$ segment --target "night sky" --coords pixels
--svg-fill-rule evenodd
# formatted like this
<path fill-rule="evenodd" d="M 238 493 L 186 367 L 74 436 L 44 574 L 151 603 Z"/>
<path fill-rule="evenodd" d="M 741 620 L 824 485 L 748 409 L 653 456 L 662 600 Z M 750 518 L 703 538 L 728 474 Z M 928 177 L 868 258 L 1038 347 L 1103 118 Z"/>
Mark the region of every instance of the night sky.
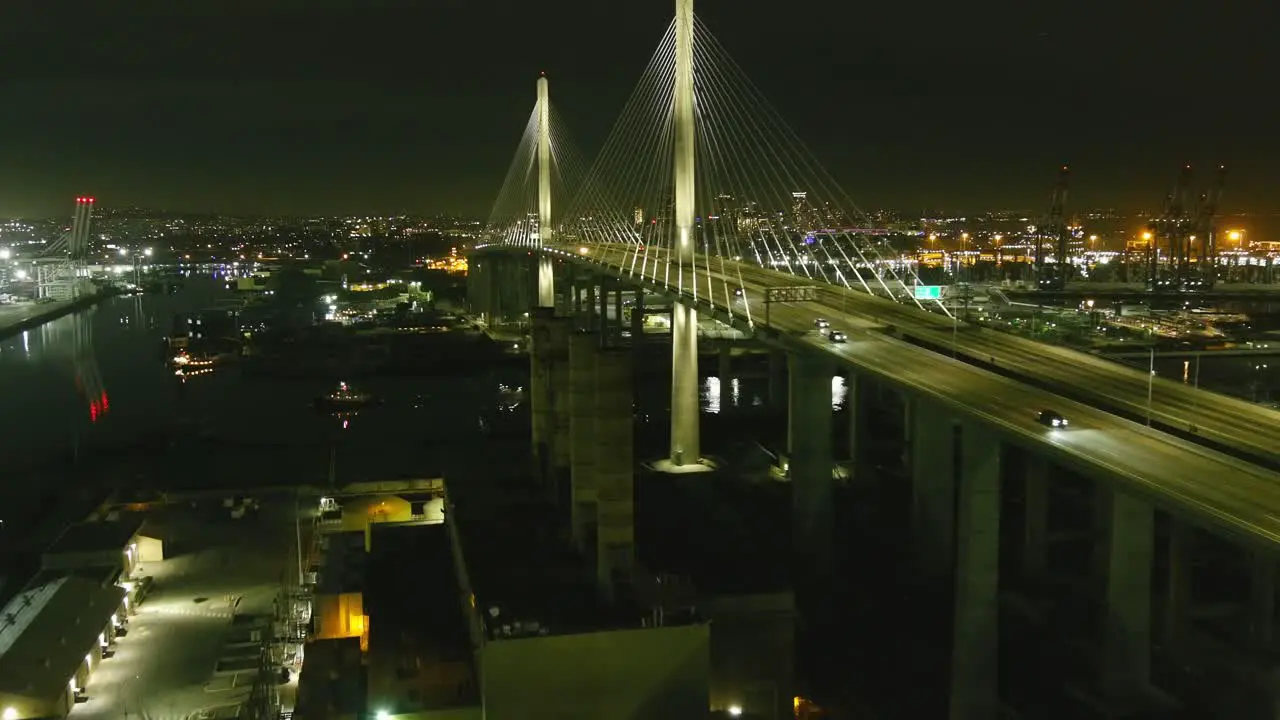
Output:
<path fill-rule="evenodd" d="M 73 0 L 6 0 L 0 7 L 0 216 L 64 214 L 76 194 L 92 193 L 106 205 L 249 213 L 488 212 L 532 106 L 535 78 L 542 69 L 551 77 L 553 98 L 583 152 L 594 155 L 670 20 L 673 2 L 602 0 L 194 0 L 105 2 Z M 864 207 L 972 209 L 1044 206 L 1058 163 L 1073 165 L 1073 204 L 1139 209 L 1156 205 L 1184 161 L 1206 168 L 1224 161 L 1232 170 L 1223 210 L 1270 210 L 1280 156 L 1273 78 L 1280 61 L 1262 3 L 1013 2 L 983 3 L 698 0 L 698 13 L 829 170 Z"/>

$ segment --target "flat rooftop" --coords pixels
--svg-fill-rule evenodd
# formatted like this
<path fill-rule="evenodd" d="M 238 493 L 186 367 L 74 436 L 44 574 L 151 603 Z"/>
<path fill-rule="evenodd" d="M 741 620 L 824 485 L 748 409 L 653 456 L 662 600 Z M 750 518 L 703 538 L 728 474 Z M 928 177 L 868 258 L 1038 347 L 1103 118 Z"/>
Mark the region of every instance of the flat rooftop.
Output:
<path fill-rule="evenodd" d="M 121 513 L 118 519 L 76 523 L 68 526 L 46 550 L 46 554 L 68 554 L 102 552 L 115 550 L 123 552 L 135 536 L 140 532 L 144 519 L 140 514 Z"/>
<path fill-rule="evenodd" d="M 120 607 L 124 596 L 123 589 L 113 586 L 103 587 L 83 578 L 68 575 L 47 583 L 29 586 L 10 600 L 0 613 L 0 693 L 13 693 L 43 699 L 51 699 L 66 691 L 67 682 L 82 663 L 85 654 L 97 643 L 100 634 Z"/>
<path fill-rule="evenodd" d="M 332 532 L 325 535 L 327 546 L 323 549 L 317 569 L 315 593 L 334 594 L 360 592 L 364 590 L 366 583 L 367 553 L 365 551 L 365 536 L 363 531 Z"/>
<path fill-rule="evenodd" d="M 791 532 L 791 487 L 784 482 L 749 483 L 718 473 L 682 476 L 656 473 L 637 475 L 636 536 L 638 560 L 650 571 L 687 577 L 701 594 L 734 595 L 781 592 L 792 588 L 793 544 Z"/>
<path fill-rule="evenodd" d="M 367 680 L 362 661 L 359 638 L 341 638 L 308 642 L 306 646 L 303 665 L 299 675 L 296 701 L 292 717 L 297 720 L 316 720 L 349 715 L 354 716 L 364 713 Z"/>
<path fill-rule="evenodd" d="M 120 566 L 100 565 L 99 566 L 79 567 L 71 569 L 40 569 L 28 584 L 34 586 L 53 582 L 61 578 L 70 576 L 90 581 L 101 587 L 108 587 L 116 584 L 120 579 L 123 570 Z"/>
<path fill-rule="evenodd" d="M 374 524 L 364 607 L 371 624 L 370 652 L 379 652 L 380 642 L 392 642 L 429 650 L 427 656 L 448 660 L 471 661 L 471 646 L 466 617 L 463 613 L 448 528 L 444 524 L 392 525 Z M 405 577 L 422 574 L 430 579 L 415 584 L 415 592 L 405 593 Z M 384 637 L 379 629 L 388 632 Z"/>
<path fill-rule="evenodd" d="M 479 609 L 494 640 L 505 636 L 504 627 L 517 635 L 568 634 L 640 626 L 642 611 L 631 603 L 609 603 L 596 591 L 593 568 L 588 568 L 583 557 L 563 538 L 556 511 L 539 495 L 540 489 L 529 479 L 489 477 L 480 488 L 475 482 L 449 487 L 449 498 L 453 506 L 446 514 L 456 526 L 466 570 Z"/>

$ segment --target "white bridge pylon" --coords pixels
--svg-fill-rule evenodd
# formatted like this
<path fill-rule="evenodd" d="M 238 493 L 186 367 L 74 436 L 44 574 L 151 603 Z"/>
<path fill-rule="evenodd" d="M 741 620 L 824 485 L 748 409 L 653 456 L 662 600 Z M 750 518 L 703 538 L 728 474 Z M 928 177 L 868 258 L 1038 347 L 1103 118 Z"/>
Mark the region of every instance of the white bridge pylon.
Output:
<path fill-rule="evenodd" d="M 489 222 L 488 242 L 531 248 L 540 255 L 604 264 L 610 274 L 658 287 L 685 300 L 672 309 L 672 426 L 667 464 L 671 470 L 694 471 L 705 465 L 701 457 L 697 371 L 697 310 L 709 306 L 732 323 L 754 328 L 771 320 L 752 311 L 773 290 L 830 288 L 839 291 L 859 291 L 918 305 L 915 248 L 894 247 L 826 172 L 694 12 L 693 0 L 675 0 L 674 17 L 594 162 L 584 172 L 574 193 L 565 193 L 564 170 L 579 171 L 566 152 L 564 128 L 547 99 L 545 79 L 539 79 L 538 100 Z M 538 304 L 550 305 L 550 264 L 539 261 Z M 759 268 L 795 276 L 788 279 L 760 273 Z"/>

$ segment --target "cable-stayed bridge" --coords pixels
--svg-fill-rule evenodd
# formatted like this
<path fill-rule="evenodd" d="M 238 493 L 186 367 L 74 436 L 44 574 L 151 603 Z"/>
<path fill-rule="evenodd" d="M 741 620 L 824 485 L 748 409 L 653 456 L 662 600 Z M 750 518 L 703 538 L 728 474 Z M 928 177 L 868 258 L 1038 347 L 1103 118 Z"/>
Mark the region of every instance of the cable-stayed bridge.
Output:
<path fill-rule="evenodd" d="M 892 246 L 840 189 L 692 11 L 692 0 L 676 0 L 677 12 L 595 162 L 583 165 L 551 108 L 547 80 L 539 79 L 537 101 L 489 222 L 488 252 L 534 262 L 515 274 L 527 278 L 535 317 L 532 396 L 535 444 L 569 475 L 573 493 L 592 486 L 604 465 L 580 464 L 574 451 L 591 433 L 578 409 L 617 392 L 614 387 L 578 385 L 578 356 L 606 367 L 555 321 L 596 305 L 622 304 L 622 284 L 672 298 L 672 433 L 668 457 L 656 467 L 680 473 L 707 470 L 698 431 L 697 330 L 700 315 L 740 329 L 785 354 L 790 369 L 788 457 L 798 544 L 809 552 L 803 567 L 818 575 L 831 542 L 832 422 L 829 379 L 836 369 L 850 377 L 850 442 L 853 463 L 865 472 L 867 404 L 894 395 L 912 487 L 912 512 L 922 571 L 945 575 L 954 557 L 956 615 L 951 683 L 951 716 L 996 716 L 996 641 L 1003 488 L 1019 487 L 1026 540 L 1018 551 L 1028 573 L 1045 571 L 1050 476 L 1067 471 L 1092 481 L 1105 556 L 1106 624 L 1101 630 L 1101 683 L 1110 694 L 1143 694 L 1149 680 L 1153 601 L 1151 583 L 1157 526 L 1197 527 L 1249 549 L 1273 600 L 1259 609 L 1270 628 L 1274 617 L 1274 557 L 1280 537 L 1280 427 L 1275 412 L 1151 378 L 1089 356 L 969 327 L 936 300 L 918 299 L 912 249 Z M 1038 414 L 1049 408 L 1070 419 L 1070 427 L 1046 426 Z M 830 321 L 847 341 L 815 332 L 819 319 Z M 1170 545 L 1168 567 L 1181 568 L 1186 550 Z M 599 336 L 611 336 L 602 310 Z"/>

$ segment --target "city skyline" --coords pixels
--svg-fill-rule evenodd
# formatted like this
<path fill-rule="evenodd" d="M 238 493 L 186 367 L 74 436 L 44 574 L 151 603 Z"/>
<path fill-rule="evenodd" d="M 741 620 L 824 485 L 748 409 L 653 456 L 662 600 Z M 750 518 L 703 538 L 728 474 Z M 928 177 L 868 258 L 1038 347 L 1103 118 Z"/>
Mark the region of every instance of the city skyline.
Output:
<path fill-rule="evenodd" d="M 479 9 L 456 3 L 425 10 L 397 2 L 311 3 L 305 13 L 282 2 L 241 5 L 191 3 L 126 19 L 94 4 L 66 1 L 57 14 L 43 9 L 5 20 L 8 111 L 0 116 L 0 137 L 7 138 L 0 166 L 0 216 L 58 216 L 77 194 L 90 192 L 117 206 L 164 207 L 176 211 L 293 215 L 487 213 L 533 97 L 533 78 L 544 69 L 552 79 L 552 99 L 575 134 L 573 141 L 587 158 L 599 147 L 665 27 L 670 10 L 664 3 L 606 13 L 576 1 L 545 8 L 508 4 Z M 1221 9 L 1214 18 L 1146 17 L 1117 10 L 1094 16 L 1043 9 L 1008 12 L 995 8 L 912 17 L 905 9 L 791 7 L 784 13 L 702 0 L 697 9 L 754 82 L 845 189 L 864 207 L 1035 208 L 1047 200 L 1054 167 L 1068 161 L 1076 174 L 1071 205 L 1155 211 L 1183 162 L 1207 168 L 1225 162 L 1231 171 L 1224 211 L 1266 211 L 1271 179 L 1267 111 L 1246 102 L 1248 69 L 1266 62 L 1255 27 Z M 1145 38 L 1160 38 L 1158 48 L 1199 47 L 1198 55 L 1149 51 Z M 538 48 L 532 29 L 546 29 L 547 45 Z"/>

